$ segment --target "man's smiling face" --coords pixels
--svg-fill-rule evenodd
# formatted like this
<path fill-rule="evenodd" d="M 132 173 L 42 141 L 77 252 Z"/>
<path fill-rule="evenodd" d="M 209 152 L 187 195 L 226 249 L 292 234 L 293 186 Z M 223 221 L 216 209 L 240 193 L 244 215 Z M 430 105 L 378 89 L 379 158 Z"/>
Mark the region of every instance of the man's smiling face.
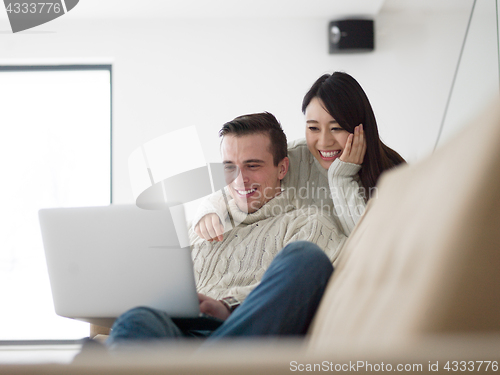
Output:
<path fill-rule="evenodd" d="M 286 174 L 288 167 L 288 158 L 283 159 L 275 166 L 273 160 L 273 155 L 271 152 L 271 142 L 268 136 L 263 133 L 252 134 L 239 136 L 229 134 L 224 137 L 221 146 L 221 150 L 226 178 L 230 192 L 240 210 L 245 212 L 252 213 L 259 209 L 266 203 L 277 195 L 281 193 L 281 181 Z"/>

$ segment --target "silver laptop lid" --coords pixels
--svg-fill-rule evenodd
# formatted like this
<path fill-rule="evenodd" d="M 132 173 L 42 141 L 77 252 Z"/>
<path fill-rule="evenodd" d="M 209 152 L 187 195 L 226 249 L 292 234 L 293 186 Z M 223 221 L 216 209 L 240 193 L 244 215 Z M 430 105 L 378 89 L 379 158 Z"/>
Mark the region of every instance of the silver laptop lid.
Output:
<path fill-rule="evenodd" d="M 102 207 L 64 208 L 43 209 L 39 211 L 39 216 L 55 310 L 58 315 L 77 319 L 109 327 L 116 317 L 131 308 L 138 306 L 147 306 L 164 310 L 173 317 L 194 317 L 199 315 L 199 307 L 195 284 L 190 247 L 180 247 L 170 210 L 153 211 L 140 209 L 134 205 L 111 205 Z M 177 211 L 176 221 L 179 215 Z"/>

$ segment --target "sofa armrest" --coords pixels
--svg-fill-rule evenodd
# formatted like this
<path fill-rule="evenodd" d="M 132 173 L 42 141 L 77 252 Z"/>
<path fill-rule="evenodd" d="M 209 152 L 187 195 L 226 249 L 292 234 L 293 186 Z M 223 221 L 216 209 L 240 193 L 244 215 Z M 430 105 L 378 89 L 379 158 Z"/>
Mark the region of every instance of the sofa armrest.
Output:
<path fill-rule="evenodd" d="M 88 374 L 142 374 L 146 375 L 167 374 L 273 374 L 273 375 L 311 372 L 308 368 L 334 373 L 342 367 L 344 372 L 355 370 L 359 373 L 372 373 L 383 366 L 385 371 L 393 371 L 410 366 L 413 372 L 428 373 L 435 369 L 432 373 L 449 374 L 445 367 L 447 361 L 452 368 L 452 361 L 474 361 L 475 372 L 496 373 L 490 362 L 489 370 L 485 372 L 486 362 L 478 369 L 479 361 L 495 361 L 499 362 L 500 334 L 478 336 L 472 335 L 427 336 L 416 341 L 390 347 L 380 347 L 377 339 L 363 347 L 345 346 L 340 342 L 332 347 L 326 347 L 321 350 L 309 351 L 305 342 L 266 340 L 232 340 L 225 344 L 214 345 L 199 351 L 199 344 L 188 344 L 180 345 L 178 341 L 171 345 L 131 347 L 127 350 L 110 354 L 105 351 L 87 352 L 87 356 L 74 363 L 65 365 L 55 364 L 31 365 L 0 365 L 0 373 L 16 375 L 45 374 L 55 375 Z"/>

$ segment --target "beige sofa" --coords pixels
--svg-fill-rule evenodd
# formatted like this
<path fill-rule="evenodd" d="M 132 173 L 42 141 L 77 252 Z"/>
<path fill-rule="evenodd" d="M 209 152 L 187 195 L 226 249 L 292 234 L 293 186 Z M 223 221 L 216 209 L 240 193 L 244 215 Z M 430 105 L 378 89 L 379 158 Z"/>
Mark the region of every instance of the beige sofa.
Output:
<path fill-rule="evenodd" d="M 365 214 L 347 242 L 339 264 L 331 280 L 306 340 L 300 342 L 268 340 L 244 340 L 197 351 L 196 344 L 133 348 L 126 353 L 110 355 L 99 351 L 85 353 L 70 365 L 0 366 L 0 373 L 4 374 L 133 373 L 149 374 L 164 373 L 198 373 L 277 374 L 313 370 L 333 372 L 337 370 L 364 372 L 409 370 L 438 373 L 463 372 L 472 373 L 499 372 L 500 352 L 500 109 L 497 102 L 466 129 L 426 159 L 414 164 L 401 167 L 384 175 L 379 184 L 378 195 L 370 201 Z"/>

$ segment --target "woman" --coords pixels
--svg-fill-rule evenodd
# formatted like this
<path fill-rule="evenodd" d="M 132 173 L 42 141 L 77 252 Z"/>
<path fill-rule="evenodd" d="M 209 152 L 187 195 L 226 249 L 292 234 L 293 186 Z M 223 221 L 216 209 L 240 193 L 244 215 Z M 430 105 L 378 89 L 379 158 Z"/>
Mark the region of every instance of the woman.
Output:
<path fill-rule="evenodd" d="M 329 212 L 333 220 L 337 222 L 347 236 L 349 235 L 363 213 L 366 202 L 371 196 L 379 177 L 382 172 L 404 162 L 403 158 L 396 152 L 383 144 L 379 137 L 377 125 L 373 111 L 365 92 L 354 78 L 344 72 L 322 75 L 313 85 L 304 97 L 302 107 L 306 122 L 306 139 L 289 143 L 288 154 L 290 164 L 288 173 L 283 180 L 283 187 L 296 207 L 310 206 Z M 195 218 L 195 231 L 200 237 L 210 241 L 223 239 L 224 230 L 221 221 L 225 214 L 215 207 L 224 206 L 210 199 L 202 205 Z"/>
<path fill-rule="evenodd" d="M 336 72 L 331 75 L 325 74 L 316 81 L 303 99 L 302 109 L 308 123 L 307 114 L 314 110 L 323 111 L 325 115 L 334 119 L 341 128 L 340 134 L 342 140 L 347 138 L 349 132 L 353 138 L 356 129 L 360 129 L 363 136 L 367 141 L 366 152 L 360 163 L 362 167 L 359 173 L 360 181 L 367 191 L 375 186 L 379 177 L 382 172 L 404 162 L 403 158 L 396 152 L 383 144 L 379 137 L 377 123 L 371 106 L 365 93 L 357 81 L 347 73 Z M 309 149 L 318 160 L 318 155 L 312 149 L 313 132 L 309 127 L 306 131 L 306 137 Z M 343 143 L 348 145 L 352 142 L 348 140 Z M 320 165 L 330 167 L 325 162 Z M 332 134 L 337 134 L 337 130 L 333 130 Z M 319 104 L 321 109 L 316 108 Z"/>

